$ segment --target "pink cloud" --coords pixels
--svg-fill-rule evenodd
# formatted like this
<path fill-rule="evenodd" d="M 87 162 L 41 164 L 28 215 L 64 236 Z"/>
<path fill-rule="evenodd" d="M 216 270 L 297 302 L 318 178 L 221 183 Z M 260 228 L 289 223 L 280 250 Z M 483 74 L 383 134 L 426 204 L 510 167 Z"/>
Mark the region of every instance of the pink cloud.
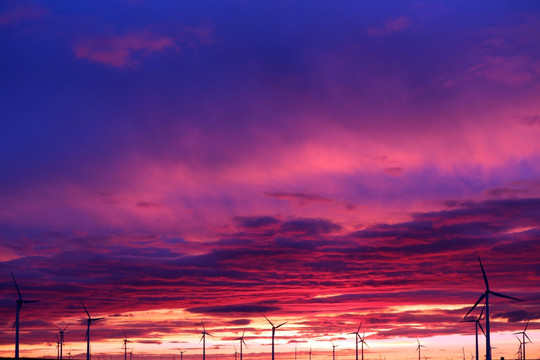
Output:
<path fill-rule="evenodd" d="M 400 16 L 396 18 L 388 19 L 384 23 L 382 28 L 372 28 L 368 29 L 368 34 L 376 36 L 382 36 L 402 31 L 408 29 L 412 23 L 411 19 L 405 16 Z"/>
<path fill-rule="evenodd" d="M 12 25 L 24 20 L 34 20 L 40 18 L 46 14 L 47 10 L 31 4 L 19 4 L 15 7 L 5 12 L 0 14 L 0 26 Z"/>
<path fill-rule="evenodd" d="M 145 56 L 152 53 L 162 51 L 167 48 L 175 46 L 175 40 L 168 36 L 155 34 L 145 31 L 141 32 L 131 33 L 121 36 L 112 36 L 92 37 L 79 40 L 74 46 L 75 57 L 85 59 L 92 62 L 95 62 L 117 67 L 131 66 L 137 64 L 136 56 Z"/>
<path fill-rule="evenodd" d="M 489 80 L 504 83 L 510 85 L 519 85 L 527 83 L 537 78 L 540 74 L 540 62 L 536 61 L 527 55 L 501 56 L 490 56 L 488 55 L 483 57 L 482 62 L 470 68 L 468 71 L 477 76 L 483 77 Z"/>

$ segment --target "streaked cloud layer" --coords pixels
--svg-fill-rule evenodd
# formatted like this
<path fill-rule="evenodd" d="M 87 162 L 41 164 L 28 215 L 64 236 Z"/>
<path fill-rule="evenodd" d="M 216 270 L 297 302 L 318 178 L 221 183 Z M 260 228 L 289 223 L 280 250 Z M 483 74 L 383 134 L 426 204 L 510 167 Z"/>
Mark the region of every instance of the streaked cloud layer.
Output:
<path fill-rule="evenodd" d="M 233 340 L 246 328 L 250 357 L 266 357 L 271 336 L 263 316 L 288 322 L 279 335 L 279 352 L 306 351 L 312 345 L 320 359 L 329 355 L 329 339 L 340 344 L 340 356 L 353 359 L 353 344 L 348 334 L 363 320 L 372 358 L 414 356 L 415 336 L 424 340 L 429 358 L 452 358 L 473 350 L 472 329 L 458 322 L 482 292 L 483 282 L 476 256 L 481 255 L 494 290 L 525 299 L 522 304 L 497 299 L 492 306 L 493 335 L 501 356 L 511 357 L 518 345 L 510 334 L 521 329 L 530 318 L 532 336 L 539 323 L 540 135 L 540 9 L 535 2 L 428 3 L 403 1 L 390 3 L 225 2 L 193 3 L 129 1 L 62 4 L 45 0 L 4 3 L 0 8 L 0 34 L 3 43 L 0 121 L 0 263 L 1 355 L 11 355 L 15 291 L 8 272 L 14 273 L 27 297 L 41 300 L 22 311 L 22 354 L 53 357 L 56 324 L 68 323 L 73 353 L 84 355 L 81 299 L 93 314 L 108 318 L 92 330 L 95 354 L 116 352 L 126 329 L 140 355 L 176 354 L 178 347 L 190 349 L 184 356 L 197 358 L 201 320 L 214 335 L 209 353 L 233 356 Z M 539 354 L 533 342 L 529 354 Z"/>

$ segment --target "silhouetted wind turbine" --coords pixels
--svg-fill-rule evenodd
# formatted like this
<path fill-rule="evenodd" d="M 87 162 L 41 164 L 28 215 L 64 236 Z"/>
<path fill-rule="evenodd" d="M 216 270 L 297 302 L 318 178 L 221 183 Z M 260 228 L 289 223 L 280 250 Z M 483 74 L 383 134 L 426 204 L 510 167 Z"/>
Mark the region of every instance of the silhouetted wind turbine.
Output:
<path fill-rule="evenodd" d="M 421 348 L 426 346 L 420 344 L 418 337 L 417 339 L 418 345 L 415 352 L 418 351 L 419 359 L 420 360 L 421 360 Z"/>
<path fill-rule="evenodd" d="M 312 353 L 312 349 L 310 346 L 309 356 L 309 360 L 311 360 Z"/>
<path fill-rule="evenodd" d="M 277 326 L 274 326 L 274 325 L 267 317 L 263 315 L 266 320 L 271 324 L 272 328 L 272 360 L 274 360 L 274 346 L 275 330 L 280 327 L 287 323 L 288 322 L 285 322 Z"/>
<path fill-rule="evenodd" d="M 96 318 L 91 318 L 91 317 L 88 311 L 84 305 L 81 300 L 81 304 L 87 315 L 88 316 L 87 323 L 86 339 L 87 343 L 87 355 L 85 359 L 90 360 L 90 327 L 93 321 L 98 321 L 104 319 L 104 317 Z"/>
<path fill-rule="evenodd" d="M 18 298 L 16 301 L 17 306 L 15 323 L 14 325 L 16 330 L 15 341 L 15 358 L 19 358 L 19 320 L 20 312 L 23 303 L 30 303 L 39 302 L 36 300 L 23 300 L 20 290 L 13 274 L 14 273 L 10 273 L 11 275 L 17 290 L 18 294 Z"/>
<path fill-rule="evenodd" d="M 526 333 L 529 323 L 529 321 L 527 321 L 526 325 L 523 331 L 515 333 L 516 334 L 522 334 L 522 341 L 520 341 L 522 345 L 522 359 L 525 360 L 526 360 L 526 354 L 525 345 L 527 342 L 532 343 L 532 342 Z"/>
<path fill-rule="evenodd" d="M 123 330 L 124 336 L 123 344 L 122 348 L 124 349 L 124 360 L 127 360 L 127 343 L 131 343 L 131 341 L 127 339 L 127 336 L 125 330 Z"/>
<path fill-rule="evenodd" d="M 181 355 L 181 360 L 183 360 L 183 353 L 187 350 L 183 350 L 179 348 L 176 349 L 179 350 Z"/>
<path fill-rule="evenodd" d="M 243 344 L 247 346 L 247 345 L 244 340 L 245 330 L 244 328 L 244 330 L 241 337 L 239 338 L 234 339 L 240 341 L 240 360 L 244 359 L 243 358 Z"/>
<path fill-rule="evenodd" d="M 203 330 L 201 340 L 200 338 L 199 344 L 202 340 L 203 344 L 203 360 L 205 360 L 205 341 L 206 335 L 211 336 L 213 336 L 205 330 L 204 324 L 201 320 L 202 327 L 203 325 Z"/>
<path fill-rule="evenodd" d="M 61 327 L 56 326 L 59 331 L 60 337 L 60 342 L 59 355 L 59 359 L 62 360 L 63 358 L 63 351 L 64 337 L 64 333 L 68 326 L 67 324 L 64 329 L 59 328 Z"/>
<path fill-rule="evenodd" d="M 364 331 L 362 337 L 359 336 L 359 341 L 361 344 L 361 350 L 362 360 L 364 360 L 364 346 L 365 344 L 368 348 L 369 346 L 365 340 L 365 333 Z"/>
<path fill-rule="evenodd" d="M 333 360 L 335 360 L 335 348 L 340 345 L 336 345 L 331 341 L 330 341 L 332 345 L 333 351 Z"/>
<path fill-rule="evenodd" d="M 235 351 L 234 355 L 234 359 L 237 360 L 237 357 L 238 353 L 236 347 L 234 346 Z"/>
<path fill-rule="evenodd" d="M 58 335 L 59 334 L 56 334 L 57 340 L 56 347 L 55 349 L 57 353 L 57 360 L 59 359 L 60 349 L 60 339 Z"/>
<path fill-rule="evenodd" d="M 474 322 L 475 324 L 475 334 L 476 344 L 475 342 L 476 348 L 476 360 L 479 360 L 479 354 L 478 335 L 478 328 L 480 327 L 485 336 L 486 334 L 480 322 L 481 319 L 485 308 L 485 306 L 483 306 L 480 315 L 475 319 L 469 319 L 461 320 L 461 322 Z"/>
<path fill-rule="evenodd" d="M 490 290 L 488 280 L 481 261 L 479 255 L 478 258 L 481 268 L 486 288 L 484 293 L 482 294 L 474 305 L 464 317 L 465 319 L 473 309 L 485 298 L 486 327 L 485 331 L 486 337 L 486 360 L 492 360 L 491 352 L 490 333 L 489 310 L 489 295 L 491 294 L 495 296 L 502 297 L 518 301 L 522 301 L 522 300 L 499 293 Z"/>
<path fill-rule="evenodd" d="M 516 339 L 519 341 L 520 345 L 518 351 L 517 350 L 516 355 L 518 355 L 520 360 L 522 360 L 523 359 L 523 355 L 522 351 L 523 347 L 523 343 L 522 343 L 521 339 L 518 339 L 520 338 L 516 336 Z"/>
<path fill-rule="evenodd" d="M 71 351 L 72 350 L 70 346 L 70 351 L 68 353 L 68 359 L 71 360 L 71 354 L 72 356 Z"/>
<path fill-rule="evenodd" d="M 356 332 L 348 333 L 351 334 L 355 334 L 356 353 L 356 360 L 358 360 L 358 342 L 359 344 L 358 338 L 361 338 L 359 334 L 359 331 L 361 327 L 362 323 L 362 321 L 361 321 Z"/>

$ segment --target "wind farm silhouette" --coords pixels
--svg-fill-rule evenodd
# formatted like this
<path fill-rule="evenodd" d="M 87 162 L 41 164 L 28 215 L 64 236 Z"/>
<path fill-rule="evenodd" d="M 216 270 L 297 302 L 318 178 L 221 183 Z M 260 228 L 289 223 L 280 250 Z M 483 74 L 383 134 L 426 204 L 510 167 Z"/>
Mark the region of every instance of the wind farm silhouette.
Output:
<path fill-rule="evenodd" d="M 489 316 L 489 295 L 510 299 L 516 301 L 522 300 L 490 290 L 488 279 L 480 257 L 478 258 L 485 286 L 484 292 L 460 322 L 475 323 L 475 338 L 476 360 L 480 360 L 479 345 L 479 328 L 485 336 L 486 342 L 485 360 L 492 359 L 492 350 L 496 348 L 491 346 Z M 13 326 L 16 330 L 15 343 L 15 358 L 19 358 L 19 319 L 21 308 L 23 303 L 39 302 L 35 300 L 23 300 L 19 286 L 15 279 L 15 275 L 11 274 L 18 295 L 17 302 L 16 320 Z M 364 323 L 363 319 L 354 332 L 346 333 L 354 336 L 354 349 L 355 359 L 359 360 L 359 343 L 361 346 L 361 360 L 364 360 L 364 346 L 369 347 L 365 340 L 366 334 L 362 327 Z M 526 354 L 525 343 L 533 343 L 527 334 L 530 320 L 525 323 L 523 331 L 513 333 L 519 342 L 519 348 L 516 354 L 519 360 L 526 360 Z M 91 352 L 90 329 L 93 322 L 105 319 L 105 317 L 99 317 L 93 318 L 82 301 L 81 305 L 86 315 L 86 332 L 85 336 L 86 346 L 86 360 L 91 360 Z M 56 325 L 57 331 L 56 349 L 57 359 L 63 359 L 64 334 L 69 325 L 62 328 Z M 275 360 L 275 334 L 277 329 L 285 325 L 288 321 L 276 325 L 264 314 L 264 318 L 271 326 L 271 359 Z M 203 321 L 201 321 L 202 331 L 199 341 L 202 345 L 202 360 L 206 360 L 206 336 L 214 336 L 207 330 Z M 240 354 L 240 360 L 243 360 L 243 346 L 248 346 L 245 340 L 246 334 L 246 328 L 244 328 L 241 336 L 232 339 L 240 342 L 240 352 L 236 352 L 236 345 L 234 354 L 235 360 Z M 122 330 L 124 336 L 122 347 L 124 360 L 128 358 L 128 344 L 133 342 L 127 338 L 126 330 Z M 428 356 L 421 350 L 427 346 L 422 344 L 417 336 L 416 340 L 417 344 L 415 351 L 418 355 L 418 359 L 422 360 L 422 354 L 426 360 Z M 332 346 L 332 360 L 336 360 L 337 356 L 336 348 L 341 345 L 334 343 L 335 337 L 329 339 Z M 485 301 L 478 315 L 473 317 L 471 314 L 484 299 Z M 176 348 L 180 353 L 180 360 L 183 360 L 183 355 L 186 350 Z M 134 360 L 133 347 L 130 348 L 129 359 Z M 466 360 L 464 347 L 462 347 L 461 359 Z M 71 346 L 68 353 L 69 359 L 73 358 Z M 312 356 L 312 349 L 310 345 L 308 354 L 310 360 Z M 294 355 L 296 360 L 297 352 L 295 346 Z M 485 320 L 485 331 L 481 322 Z M 349 347 L 343 349 L 349 351 Z M 471 360 L 475 357 L 471 354 Z M 369 351 L 372 355 L 376 353 Z"/>

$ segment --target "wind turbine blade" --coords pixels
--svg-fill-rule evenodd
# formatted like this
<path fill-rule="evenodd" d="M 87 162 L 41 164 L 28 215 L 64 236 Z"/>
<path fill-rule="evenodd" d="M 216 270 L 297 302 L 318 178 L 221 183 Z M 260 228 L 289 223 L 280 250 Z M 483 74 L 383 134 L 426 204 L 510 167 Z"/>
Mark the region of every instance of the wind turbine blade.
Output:
<path fill-rule="evenodd" d="M 69 325 L 68 323 L 62 331 L 62 332 L 66 332 L 64 331 L 67 329 Z"/>
<path fill-rule="evenodd" d="M 95 321 L 101 320 L 106 318 L 105 317 L 102 317 L 98 318 L 94 318 L 90 320 Z"/>
<path fill-rule="evenodd" d="M 18 285 L 12 272 L 10 272 L 11 275 L 17 290 L 18 294 L 20 300 L 22 300 L 22 298 Z"/>
<path fill-rule="evenodd" d="M 366 345 L 369 349 L 369 345 L 364 341 L 363 340 L 364 345 Z"/>
<path fill-rule="evenodd" d="M 478 320 L 478 325 L 480 328 L 483 334 L 486 336 L 486 334 L 480 322 Z"/>
<path fill-rule="evenodd" d="M 201 323 L 203 328 L 203 332 L 205 332 L 205 328 L 204 323 L 202 320 Z"/>
<path fill-rule="evenodd" d="M 481 261 L 479 255 L 478 258 L 481 268 L 482 272 L 486 287 L 487 290 L 489 290 L 489 285 L 488 280 L 486 275 Z"/>
<path fill-rule="evenodd" d="M 416 338 L 419 346 L 420 346 L 420 343 L 418 338 Z"/>
<path fill-rule="evenodd" d="M 495 292 L 490 291 L 490 293 L 496 296 L 510 299 L 518 301 L 523 301 L 523 300 L 515 298 L 510 296 Z"/>
<path fill-rule="evenodd" d="M 91 319 L 89 312 L 87 310 L 82 301 L 81 300 L 81 305 L 82 305 L 84 309 L 87 314 L 88 318 Z"/>
<path fill-rule="evenodd" d="M 528 339 L 531 344 L 532 342 L 528 336 L 529 335 L 525 334 L 523 335 Z"/>
<path fill-rule="evenodd" d="M 480 314 L 477 320 L 479 321 L 481 319 L 485 309 L 485 303 L 484 306 L 483 306 Z"/>
<path fill-rule="evenodd" d="M 528 320 L 525 327 L 524 332 L 527 330 L 529 323 L 530 320 Z"/>
<path fill-rule="evenodd" d="M 358 327 L 357 332 L 358 333 L 362 325 L 363 321 L 364 320 L 362 320 Z"/>
<path fill-rule="evenodd" d="M 278 328 L 286 324 L 287 322 L 287 321 L 275 327 Z"/>
<path fill-rule="evenodd" d="M 241 339 L 242 337 L 242 341 L 243 340 L 245 333 L 246 328 L 245 330 L 244 328 L 243 333 Z"/>
<path fill-rule="evenodd" d="M 38 300 L 22 300 L 23 303 L 34 303 L 39 302 Z"/>
<path fill-rule="evenodd" d="M 205 336 L 204 332 L 203 335 L 202 335 L 200 340 L 199 343 L 202 341 Z"/>
<path fill-rule="evenodd" d="M 242 337 L 242 341 L 245 346 L 248 347 L 246 343 Z"/>
<path fill-rule="evenodd" d="M 270 323 L 273 328 L 274 326 L 274 324 L 264 315 L 262 316 Z"/>
<path fill-rule="evenodd" d="M 486 293 L 482 294 L 474 305 L 467 313 L 464 317 L 464 319 L 469 315 L 482 300 L 486 297 Z"/>

